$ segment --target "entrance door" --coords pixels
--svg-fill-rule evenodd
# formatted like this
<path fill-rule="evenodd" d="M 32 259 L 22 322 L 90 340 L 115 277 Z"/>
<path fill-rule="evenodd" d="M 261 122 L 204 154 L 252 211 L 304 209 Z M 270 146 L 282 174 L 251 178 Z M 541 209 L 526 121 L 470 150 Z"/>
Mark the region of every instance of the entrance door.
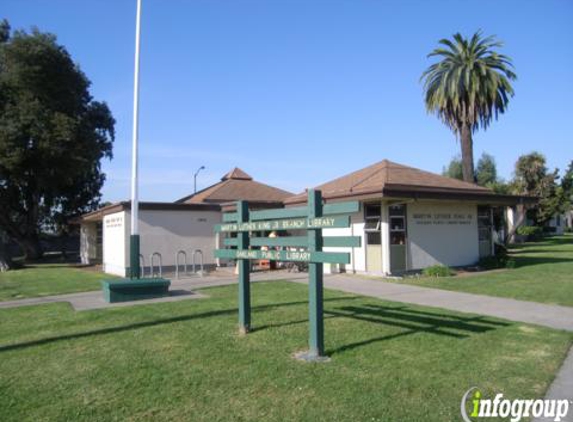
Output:
<path fill-rule="evenodd" d="M 486 257 L 492 255 L 492 212 L 491 207 L 483 206 L 478 206 L 478 227 L 479 249 L 479 254 L 480 258 Z"/>
<path fill-rule="evenodd" d="M 406 262 L 406 244 L 407 238 L 406 215 L 406 205 L 391 205 L 389 208 L 390 255 L 390 269 L 391 273 L 397 273 L 405 271 L 407 269 Z"/>
<path fill-rule="evenodd" d="M 382 256 L 381 233 L 381 204 L 365 204 L 364 210 L 365 214 L 366 255 L 366 268 L 367 272 L 382 273 Z"/>

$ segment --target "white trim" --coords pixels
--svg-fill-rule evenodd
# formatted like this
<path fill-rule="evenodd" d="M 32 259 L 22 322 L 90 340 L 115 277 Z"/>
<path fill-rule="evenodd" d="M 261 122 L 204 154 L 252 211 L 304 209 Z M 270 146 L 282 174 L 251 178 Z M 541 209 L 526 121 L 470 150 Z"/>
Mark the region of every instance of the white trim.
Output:
<path fill-rule="evenodd" d="M 389 211 L 387 202 L 381 202 L 381 241 L 382 263 L 382 271 L 385 276 L 391 274 L 390 261 L 390 241 L 389 218 Z"/>

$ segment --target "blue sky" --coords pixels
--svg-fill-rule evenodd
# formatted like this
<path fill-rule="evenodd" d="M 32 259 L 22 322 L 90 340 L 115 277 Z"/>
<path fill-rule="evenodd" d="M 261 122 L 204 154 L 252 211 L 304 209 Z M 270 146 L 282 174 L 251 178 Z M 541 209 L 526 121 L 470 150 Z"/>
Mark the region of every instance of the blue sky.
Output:
<path fill-rule="evenodd" d="M 479 28 L 505 41 L 504 52 L 512 57 L 519 79 L 514 85 L 516 93 L 507 112 L 486 131 L 480 131 L 474 136 L 476 161 L 483 150 L 495 156 L 501 176 L 509 179 L 517 156 L 537 149 L 546 155 L 549 166 L 564 169 L 573 156 L 571 132 L 573 85 L 573 1 L 474 1 L 258 0 L 143 0 L 140 151 L 141 199 L 169 201 L 193 192 L 193 174 L 200 165 L 207 166 L 198 179 L 199 189 L 215 182 L 229 169 L 238 165 L 259 181 L 297 192 L 386 158 L 437 173 L 460 149 L 452 133 L 424 108 L 420 75 L 431 62 L 426 57 L 440 39 L 458 32 L 469 35 Z M 91 90 L 96 99 L 107 101 L 118 123 L 113 161 L 103 164 L 108 177 L 104 190 L 104 200 L 116 201 L 129 198 L 135 0 L 2 0 L 0 18 L 6 17 L 15 29 L 29 29 L 32 25 L 56 34 L 93 83 Z"/>

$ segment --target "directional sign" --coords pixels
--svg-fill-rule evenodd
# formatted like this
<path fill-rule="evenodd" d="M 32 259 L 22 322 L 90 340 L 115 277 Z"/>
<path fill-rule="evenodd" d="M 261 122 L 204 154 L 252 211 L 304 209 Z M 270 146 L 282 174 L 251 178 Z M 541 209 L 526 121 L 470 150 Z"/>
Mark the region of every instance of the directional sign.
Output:
<path fill-rule="evenodd" d="M 319 252 L 297 251 L 276 251 L 270 250 L 266 251 L 260 250 L 237 250 L 225 249 L 215 251 L 215 257 L 229 259 L 258 259 L 282 261 L 312 262 L 321 263 L 329 263 L 350 264 L 350 253 Z"/>
<path fill-rule="evenodd" d="M 321 192 L 310 189 L 308 193 L 308 205 L 303 207 L 283 208 L 268 210 L 250 211 L 247 202 L 237 201 L 237 212 L 224 214 L 223 223 L 215 226 L 215 232 L 235 233 L 236 237 L 223 239 L 223 244 L 238 249 L 218 249 L 214 251 L 217 258 L 237 260 L 239 276 L 239 331 L 244 334 L 250 331 L 251 317 L 250 292 L 250 260 L 263 260 L 308 263 L 309 285 L 309 351 L 301 357 L 310 361 L 324 361 L 323 283 L 323 263 L 342 264 L 350 264 L 350 254 L 339 252 L 323 252 L 323 247 L 359 247 L 362 241 L 358 236 L 323 236 L 322 229 L 328 228 L 350 228 L 350 214 L 360 211 L 360 204 L 356 202 L 344 202 L 323 205 Z M 250 237 L 250 232 L 295 231 L 296 236 L 271 237 Z M 300 250 L 271 250 L 249 249 L 264 246 L 279 248 L 287 248 L 296 247 Z M 296 231 L 307 230 L 307 236 L 301 236 Z"/>
<path fill-rule="evenodd" d="M 284 237 L 250 237 L 250 245 L 253 246 L 288 247 L 308 247 L 308 236 L 286 236 Z M 323 238 L 323 247 L 361 247 L 361 238 L 357 236 L 327 236 Z M 222 243 L 226 246 L 238 246 L 238 238 L 225 238 Z"/>
<path fill-rule="evenodd" d="M 253 211 L 250 214 L 250 220 L 255 221 L 284 218 L 295 218 L 308 216 L 308 207 L 304 206 L 305 207 L 294 207 L 288 208 Z M 325 216 L 355 213 L 360 211 L 360 203 L 357 201 L 345 202 L 326 204 L 323 207 L 323 215 Z M 237 213 L 225 213 L 223 216 L 223 222 L 237 222 Z"/>
<path fill-rule="evenodd" d="M 345 228 L 350 227 L 350 216 L 339 216 L 337 217 L 296 218 L 291 219 L 263 221 L 236 223 L 219 224 L 215 226 L 215 232 L 237 232 L 260 231 L 291 230 L 322 229 L 320 228 Z"/>

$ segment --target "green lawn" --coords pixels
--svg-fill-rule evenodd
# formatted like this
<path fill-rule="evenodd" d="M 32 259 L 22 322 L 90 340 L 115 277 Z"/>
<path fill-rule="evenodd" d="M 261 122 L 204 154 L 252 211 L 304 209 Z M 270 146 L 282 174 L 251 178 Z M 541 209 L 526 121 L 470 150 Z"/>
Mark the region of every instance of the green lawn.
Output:
<path fill-rule="evenodd" d="M 326 350 L 333 360 L 322 364 L 308 364 L 293 360 L 291 354 L 307 347 L 307 287 L 279 281 L 252 285 L 254 331 L 245 337 L 237 336 L 236 286 L 204 289 L 211 298 L 104 310 L 76 312 L 66 303 L 0 310 L 0 406 L 3 421 L 409 421 L 439 422 L 459 420 L 459 403 L 464 392 L 474 385 L 490 393 L 498 390 L 510 398 L 538 398 L 544 394 L 573 340 L 573 334 L 488 318 L 393 303 L 329 291 L 325 291 Z"/>
<path fill-rule="evenodd" d="M 388 280 L 397 282 L 435 288 L 511 298 L 522 300 L 569 306 L 573 306 L 573 235 L 548 238 L 543 241 L 514 246 L 510 251 L 517 264 L 517 268 L 472 275 L 441 278 L 407 278 L 400 280 Z"/>
<path fill-rule="evenodd" d="M 6 301 L 32 297 L 45 296 L 101 289 L 100 280 L 114 277 L 98 272 L 84 269 L 64 264 L 38 264 L 11 271 L 0 273 L 0 301 Z"/>

